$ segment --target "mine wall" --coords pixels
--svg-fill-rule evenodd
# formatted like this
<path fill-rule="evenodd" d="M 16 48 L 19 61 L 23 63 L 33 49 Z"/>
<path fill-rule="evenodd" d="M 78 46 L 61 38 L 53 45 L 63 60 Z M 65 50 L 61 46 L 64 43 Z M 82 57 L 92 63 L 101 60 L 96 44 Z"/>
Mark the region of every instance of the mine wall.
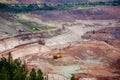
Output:
<path fill-rule="evenodd" d="M 43 39 L 48 38 L 59 35 L 66 32 L 68 30 L 63 27 L 59 27 L 61 28 L 53 29 L 54 30 L 41 31 L 32 33 L 30 32 L 23 33 L 11 36 L 10 36 L 0 39 L 0 53 L 4 52 L 4 51 L 17 47 L 15 46 L 23 45 L 29 43 L 38 42 L 38 40 L 42 40 Z"/>

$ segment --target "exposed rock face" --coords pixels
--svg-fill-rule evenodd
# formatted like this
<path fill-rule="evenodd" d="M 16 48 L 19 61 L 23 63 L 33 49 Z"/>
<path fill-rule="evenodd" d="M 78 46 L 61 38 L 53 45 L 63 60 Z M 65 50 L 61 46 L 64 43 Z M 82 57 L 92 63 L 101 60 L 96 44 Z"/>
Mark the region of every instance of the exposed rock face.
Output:
<path fill-rule="evenodd" d="M 109 28 L 105 28 L 97 31 L 90 31 L 84 34 L 83 37 L 83 38 L 95 40 L 105 41 L 107 43 L 116 47 L 120 48 L 119 44 L 120 46 L 120 27 L 107 27 Z"/>
<path fill-rule="evenodd" d="M 119 47 L 120 43 L 120 27 L 109 27 L 107 28 L 102 29 L 95 31 L 90 31 L 84 34 L 83 37 L 84 38 L 88 39 L 97 40 L 98 43 L 98 41 L 102 41 L 106 42 L 107 46 L 109 43 L 109 48 L 111 45 L 111 49 L 106 50 L 108 51 L 103 50 L 106 48 L 104 46 L 104 49 L 100 50 L 97 51 L 99 52 L 95 52 L 101 54 L 102 53 L 106 53 L 107 51 L 107 55 L 104 55 L 104 60 L 103 57 L 101 58 L 103 59 L 102 62 L 107 61 L 108 64 L 109 62 L 110 68 L 115 69 L 117 70 L 114 71 L 113 69 L 113 73 L 115 73 L 120 74 L 120 65 L 119 67 L 120 63 L 119 65 L 120 61 L 119 63 L 120 59 L 120 46 Z M 107 77 L 108 78 L 102 77 L 97 79 L 99 80 L 112 79 L 112 80 L 116 79 L 117 80 L 119 78 L 120 78 L 120 77 L 115 78 Z M 98 47 L 95 48 L 97 48 L 101 46 L 100 44 Z M 118 53 L 115 52 L 119 51 L 118 52 Z M 119 57 L 117 57 L 118 55 Z M 101 52 L 102 51 L 104 52 Z"/>
<path fill-rule="evenodd" d="M 120 39 L 120 27 L 109 27 L 111 28 L 106 28 L 98 31 L 98 32 L 103 33 L 107 33 L 111 35 L 117 39 Z"/>

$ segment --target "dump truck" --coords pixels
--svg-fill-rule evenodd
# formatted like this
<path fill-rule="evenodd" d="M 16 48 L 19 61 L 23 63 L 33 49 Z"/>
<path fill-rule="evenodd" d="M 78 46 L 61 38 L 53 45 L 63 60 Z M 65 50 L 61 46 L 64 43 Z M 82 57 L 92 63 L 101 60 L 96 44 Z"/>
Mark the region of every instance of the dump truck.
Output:
<path fill-rule="evenodd" d="M 53 59 L 57 59 L 62 57 L 63 56 L 62 53 L 54 53 L 53 55 Z"/>
<path fill-rule="evenodd" d="M 53 59 L 57 59 L 63 57 L 63 50 L 61 49 L 59 49 L 56 53 L 52 54 L 53 58 Z"/>

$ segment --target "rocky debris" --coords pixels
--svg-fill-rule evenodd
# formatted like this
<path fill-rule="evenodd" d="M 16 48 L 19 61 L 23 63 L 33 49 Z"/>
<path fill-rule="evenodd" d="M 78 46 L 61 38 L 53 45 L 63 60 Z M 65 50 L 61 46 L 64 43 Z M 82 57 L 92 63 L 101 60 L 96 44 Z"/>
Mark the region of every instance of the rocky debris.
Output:
<path fill-rule="evenodd" d="M 120 27 L 108 27 L 103 29 L 102 29 L 95 31 L 95 30 L 87 32 L 82 36 L 83 38 L 88 39 L 95 40 L 104 41 L 109 44 L 115 47 L 116 47 L 120 48 L 119 43 L 120 45 Z"/>
<path fill-rule="evenodd" d="M 110 34 L 116 38 L 116 39 L 120 39 L 120 27 L 110 27 L 102 29 L 96 32 L 101 33 L 106 33 Z"/>
<path fill-rule="evenodd" d="M 120 27 L 108 27 L 106 28 L 105 28 L 98 30 L 95 31 L 95 30 L 87 32 L 86 34 L 90 34 L 92 36 L 91 34 L 93 34 L 93 36 L 97 35 L 106 35 L 104 36 L 103 37 L 103 38 L 107 37 L 109 39 L 116 39 L 114 38 L 119 39 L 120 35 L 119 37 L 120 31 Z M 84 36 L 83 35 L 83 37 L 84 37 Z M 103 36 L 100 36 L 101 37 Z M 87 37 L 86 36 L 86 38 L 87 38 Z M 94 38 L 93 37 L 93 39 L 94 39 Z M 99 36 L 98 36 L 98 37 L 99 37 Z"/>

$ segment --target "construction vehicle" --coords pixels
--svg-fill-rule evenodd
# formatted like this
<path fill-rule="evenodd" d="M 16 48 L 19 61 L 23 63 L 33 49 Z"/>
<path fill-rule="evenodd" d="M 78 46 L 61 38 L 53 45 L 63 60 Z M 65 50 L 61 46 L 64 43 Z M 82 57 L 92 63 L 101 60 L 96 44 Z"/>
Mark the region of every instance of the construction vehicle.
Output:
<path fill-rule="evenodd" d="M 52 54 L 53 58 L 53 59 L 57 59 L 62 57 L 63 55 L 61 50 L 60 50 L 56 53 Z"/>
<path fill-rule="evenodd" d="M 45 41 L 41 39 L 42 40 L 38 40 L 38 44 L 40 44 L 45 45 Z"/>
<path fill-rule="evenodd" d="M 62 53 L 55 53 L 54 55 L 53 53 L 53 58 L 56 59 L 61 58 L 63 56 Z"/>

